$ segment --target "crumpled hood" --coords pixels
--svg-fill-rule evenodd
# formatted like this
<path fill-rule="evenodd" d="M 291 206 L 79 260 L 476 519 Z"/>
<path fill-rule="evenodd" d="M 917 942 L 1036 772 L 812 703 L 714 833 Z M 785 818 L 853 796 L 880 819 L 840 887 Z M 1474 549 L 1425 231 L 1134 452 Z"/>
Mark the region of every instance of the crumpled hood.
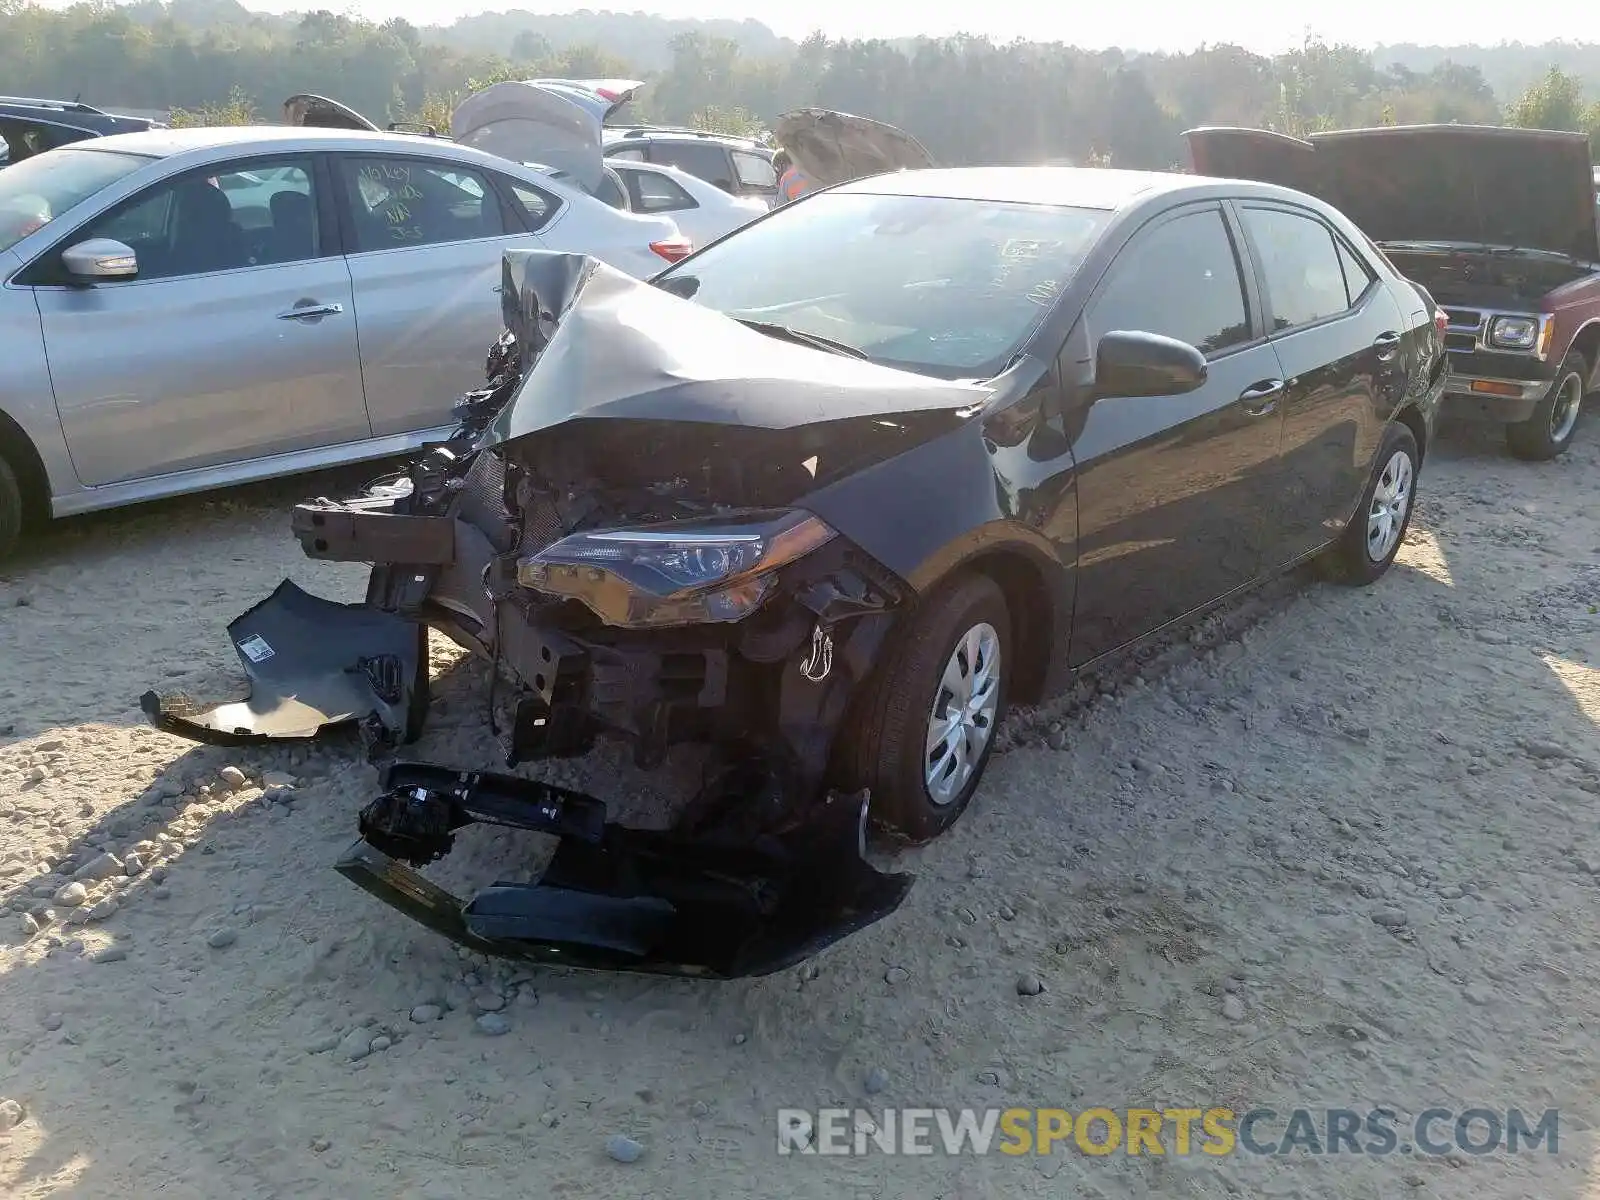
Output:
<path fill-rule="evenodd" d="M 1193 168 L 1200 174 L 1273 183 L 1305 192 L 1337 207 L 1377 242 L 1440 241 L 1525 248 L 1568 254 L 1585 261 L 1600 261 L 1600 242 L 1595 219 L 1595 190 L 1586 135 L 1579 133 L 1456 125 L 1375 127 L 1314 134 L 1303 140 L 1259 129 L 1205 128 L 1185 132 Z"/>
<path fill-rule="evenodd" d="M 506 324 L 522 350 L 523 377 L 510 401 L 485 430 L 480 447 L 509 441 L 576 419 L 690 422 L 778 430 L 853 418 L 948 412 L 952 427 L 991 396 L 986 386 L 939 380 L 793 344 L 754 331 L 721 314 L 624 274 L 586 255 L 512 249 L 503 255 L 502 309 Z"/>
<path fill-rule="evenodd" d="M 536 162 L 568 174 L 592 194 L 600 185 L 603 172 L 602 143 L 604 120 L 632 97 L 642 84 L 635 81 L 542 79 L 500 82 L 465 98 L 451 115 L 451 135 L 456 141 L 516 162 Z"/>
<path fill-rule="evenodd" d="M 774 141 L 787 152 L 796 166 L 819 186 L 830 186 L 866 176 L 904 169 L 923 169 L 937 165 L 918 139 L 896 127 L 856 115 L 818 108 L 801 108 L 780 116 L 773 132 Z"/>

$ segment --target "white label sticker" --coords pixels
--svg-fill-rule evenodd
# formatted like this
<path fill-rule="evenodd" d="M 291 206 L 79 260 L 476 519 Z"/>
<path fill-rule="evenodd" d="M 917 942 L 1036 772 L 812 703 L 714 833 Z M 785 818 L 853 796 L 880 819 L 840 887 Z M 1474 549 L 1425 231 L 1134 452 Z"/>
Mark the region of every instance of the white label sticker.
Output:
<path fill-rule="evenodd" d="M 251 662 L 259 663 L 273 656 L 275 652 L 266 640 L 258 635 L 253 635 L 238 644 L 238 649 L 248 657 Z"/>

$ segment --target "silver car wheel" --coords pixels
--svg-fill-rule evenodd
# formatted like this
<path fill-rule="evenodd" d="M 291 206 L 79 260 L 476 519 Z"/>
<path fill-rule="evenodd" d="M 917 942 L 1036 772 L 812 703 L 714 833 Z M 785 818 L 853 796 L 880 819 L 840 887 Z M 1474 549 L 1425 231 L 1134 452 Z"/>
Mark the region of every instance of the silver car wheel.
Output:
<path fill-rule="evenodd" d="M 1388 557 L 1401 537 L 1412 496 L 1413 466 L 1410 455 L 1397 449 L 1386 463 L 1374 489 L 1367 525 L 1367 554 L 1372 562 L 1381 563 Z"/>
<path fill-rule="evenodd" d="M 1552 442 L 1560 443 L 1570 435 L 1578 419 L 1583 397 L 1583 380 L 1575 373 L 1566 376 L 1558 385 L 1559 389 L 1552 405 L 1549 423 L 1549 435 Z"/>
<path fill-rule="evenodd" d="M 1000 694 L 1001 668 L 1000 639 L 994 626 L 982 621 L 969 629 L 958 641 L 947 662 L 927 724 L 925 781 L 930 801 L 939 808 L 954 803 L 971 780 L 993 735 Z"/>

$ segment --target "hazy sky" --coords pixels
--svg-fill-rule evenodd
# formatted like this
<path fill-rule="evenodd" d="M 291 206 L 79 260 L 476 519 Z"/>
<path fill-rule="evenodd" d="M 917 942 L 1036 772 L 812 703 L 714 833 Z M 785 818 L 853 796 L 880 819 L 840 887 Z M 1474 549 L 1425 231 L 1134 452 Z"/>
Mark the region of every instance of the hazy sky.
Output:
<path fill-rule="evenodd" d="M 1267 54 L 1301 43 L 1309 29 L 1326 40 L 1370 46 L 1379 42 L 1455 43 L 1500 41 L 1499 31 L 1524 26 L 1518 15 L 1527 12 L 1561 16 L 1521 40 L 1542 41 L 1554 36 L 1574 41 L 1600 41 L 1600 5 L 1571 3 L 1525 10 L 1496 0 L 1454 0 L 1447 6 L 1390 0 L 1345 0 L 1315 4 L 1302 0 L 1211 0 L 1205 3 L 1154 0 L 1054 3 L 1049 0 L 1019 0 L 987 5 L 969 0 L 786 0 L 624 0 L 612 5 L 599 0 L 575 3 L 504 0 L 490 5 L 463 0 L 362 0 L 354 4 L 308 0 L 242 0 L 250 9 L 280 11 L 325 7 L 381 18 L 399 14 L 418 24 L 445 23 L 467 12 L 519 8 L 552 13 L 588 9 L 641 10 L 674 17 L 754 18 L 782 35 L 799 38 L 818 28 L 835 37 L 891 37 L 969 32 L 1007 39 L 1018 37 L 1098 48 L 1112 46 L 1144 50 L 1188 50 L 1204 42 L 1231 42 Z"/>

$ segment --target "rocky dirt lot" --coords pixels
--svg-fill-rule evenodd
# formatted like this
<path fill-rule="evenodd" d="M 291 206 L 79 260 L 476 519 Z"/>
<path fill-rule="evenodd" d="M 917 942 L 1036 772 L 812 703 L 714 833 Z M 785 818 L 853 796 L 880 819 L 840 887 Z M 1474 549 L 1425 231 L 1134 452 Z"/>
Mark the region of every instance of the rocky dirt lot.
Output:
<path fill-rule="evenodd" d="M 224 624 L 287 576 L 324 595 L 359 597 L 363 572 L 306 562 L 288 534 L 284 504 L 323 485 L 305 481 L 69 522 L 0 573 L 0 1174 L 4 1196 L 196 1198 L 802 1197 L 1469 1196 L 1573 1200 L 1590 1194 L 1599 1020 L 1600 682 L 1600 442 L 1591 426 L 1563 462 L 1535 468 L 1503 457 L 1496 440 L 1447 431 L 1422 477 L 1423 506 L 1396 571 L 1368 593 L 1291 579 L 1046 711 L 1016 714 L 974 808 L 940 844 L 891 857 L 920 878 L 902 912 L 792 971 L 761 981 L 715 986 L 521 969 L 470 959 L 360 892 L 330 870 L 376 777 L 349 745 L 232 753 L 196 747 L 143 726 L 136 699 L 150 685 L 206 693 L 235 672 Z M 1395 1108 L 1403 1122 L 1428 1107 L 1561 1108 L 1559 1153 L 1236 1156 L 777 1157 L 775 1110 L 832 1105 Z M 435 646 L 441 697 L 419 754 L 474 768 L 495 763 L 483 722 L 483 672 Z M 529 861 L 526 842 L 481 835 L 437 869 L 452 884 L 513 875 Z M 612 750 L 560 771 L 641 813 L 666 802 Z"/>

